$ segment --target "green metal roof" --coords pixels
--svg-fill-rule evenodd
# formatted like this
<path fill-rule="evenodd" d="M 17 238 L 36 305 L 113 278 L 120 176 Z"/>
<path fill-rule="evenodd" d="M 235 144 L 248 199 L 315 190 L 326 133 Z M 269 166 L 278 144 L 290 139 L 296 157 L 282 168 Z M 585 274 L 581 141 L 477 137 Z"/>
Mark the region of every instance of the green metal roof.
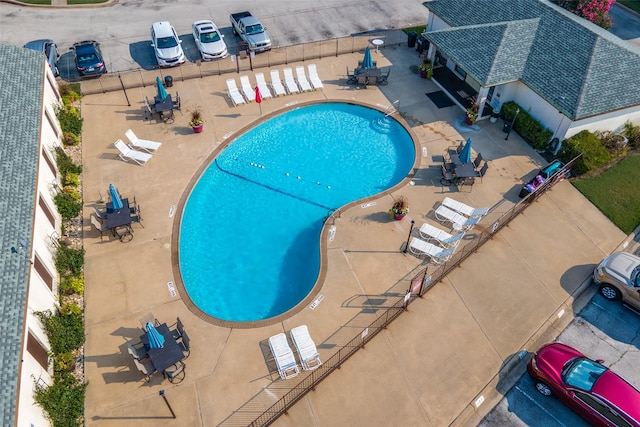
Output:
<path fill-rule="evenodd" d="M 38 159 L 40 124 L 43 93 L 44 54 L 22 48 L 0 44 L 0 109 L 0 213 L 0 292 L 0 329 L 2 333 L 0 340 L 0 400 L 1 422 L 4 426 L 14 426 L 15 419 L 18 379 L 29 273 L 28 251 L 31 246 L 32 228 L 35 202 L 36 174 Z M 27 243 L 25 249 L 19 245 L 21 240 Z M 18 253 L 12 253 L 11 247 L 17 248 Z"/>
<path fill-rule="evenodd" d="M 453 28 L 428 33 L 426 37 L 483 86 L 492 86 L 519 80 L 572 119 L 576 120 L 640 104 L 640 80 L 637 75 L 640 68 L 640 53 L 637 49 L 605 30 L 545 0 L 497 0 L 480 2 L 476 0 L 434 0 L 423 4 L 432 12 Z"/>

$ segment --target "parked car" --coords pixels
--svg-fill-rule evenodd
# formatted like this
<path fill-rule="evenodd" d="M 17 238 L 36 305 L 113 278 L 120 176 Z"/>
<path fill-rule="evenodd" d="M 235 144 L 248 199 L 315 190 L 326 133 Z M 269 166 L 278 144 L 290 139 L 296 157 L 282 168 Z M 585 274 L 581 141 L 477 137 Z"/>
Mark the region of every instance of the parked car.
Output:
<path fill-rule="evenodd" d="M 29 49 L 41 52 L 43 52 L 46 58 L 47 62 L 53 73 L 57 77 L 59 73 L 57 66 L 57 61 L 60 55 L 57 47 L 53 40 L 49 39 L 41 39 L 28 42 L 22 47 Z"/>
<path fill-rule="evenodd" d="M 627 426 L 640 427 L 640 391 L 602 364 L 602 360 L 591 360 L 579 351 L 563 343 L 551 343 L 543 346 L 532 356 L 528 364 L 528 371 L 535 383 L 536 389 L 545 396 L 553 395 L 594 426 Z"/>
<path fill-rule="evenodd" d="M 152 45 L 159 67 L 171 67 L 184 63 L 186 59 L 181 44 L 182 42 L 179 38 L 173 26 L 167 21 L 153 23 L 151 27 L 151 35 Z"/>
<path fill-rule="evenodd" d="M 220 34 L 218 29 L 212 21 L 206 20 L 200 20 L 192 23 L 192 31 L 195 42 L 203 60 L 209 60 L 223 58 L 228 55 L 227 46 L 223 40 L 224 36 Z"/>
<path fill-rule="evenodd" d="M 599 292 L 606 298 L 610 300 L 620 300 L 640 311 L 640 257 L 627 252 L 616 252 L 605 258 L 596 268 L 593 274 L 594 282 L 599 285 Z"/>
<path fill-rule="evenodd" d="M 76 68 L 81 77 L 90 76 L 101 75 L 107 72 L 107 69 L 102 56 L 99 43 L 93 40 L 86 40 L 74 44 L 72 50 L 74 51 Z"/>

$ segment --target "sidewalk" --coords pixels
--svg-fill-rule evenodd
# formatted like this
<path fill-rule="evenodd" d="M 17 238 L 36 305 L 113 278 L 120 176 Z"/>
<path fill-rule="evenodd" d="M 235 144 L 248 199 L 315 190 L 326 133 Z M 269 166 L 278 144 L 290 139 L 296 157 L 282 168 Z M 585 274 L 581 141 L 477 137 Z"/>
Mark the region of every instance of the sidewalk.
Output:
<path fill-rule="evenodd" d="M 336 223 L 335 239 L 327 243 L 327 277 L 319 292 L 325 299 L 313 310 L 307 308 L 275 325 L 249 329 L 232 329 L 215 326 L 195 316 L 166 286 L 174 280 L 171 249 L 177 235 L 172 212 L 197 168 L 231 136 L 260 119 L 258 105 L 230 107 L 224 94 L 227 75 L 175 82 L 172 91 L 179 91 L 184 105 L 203 105 L 207 121 L 203 134 L 194 134 L 187 125 L 188 115 L 177 112 L 174 124 L 143 122 L 139 111 L 145 96 L 153 96 L 154 87 L 127 90 L 132 106 L 128 108 L 120 91 L 82 98 L 85 218 L 89 218 L 90 206 L 112 181 L 124 195 L 135 195 L 144 210 L 144 229 L 136 228 L 132 243 L 101 242 L 95 231 L 86 226 L 86 370 L 89 383 L 85 408 L 87 426 L 153 426 L 246 425 L 305 376 L 281 382 L 267 367 L 263 343 L 270 336 L 306 323 L 325 361 L 347 341 L 361 332 L 387 300 L 408 289 L 408 280 L 424 266 L 421 260 L 400 251 L 413 220 L 433 222 L 426 216 L 446 195 L 477 207 L 494 206 L 495 217 L 518 201 L 519 186 L 545 161 L 513 132 L 506 142 L 499 123 L 479 122 L 474 129 L 459 125 L 463 112 L 455 107 L 437 109 L 425 94 L 439 89 L 410 70 L 420 61 L 414 49 L 401 46 L 381 49 L 375 56 L 379 66 L 393 65 L 388 86 L 357 89 L 346 84 L 344 70 L 358 62 L 360 53 L 315 61 L 326 89 L 262 102 L 263 117 L 307 101 L 326 99 L 363 102 L 383 108 L 400 99 L 399 110 L 427 153 L 414 177 L 393 193 L 407 195 L 412 209 L 404 221 L 390 221 L 387 214 L 392 199 L 388 194 L 377 199 L 375 205 L 357 205 L 345 211 Z M 559 333 L 578 310 L 573 300 L 585 286 L 595 264 L 626 237 L 564 180 L 504 229 L 401 316 L 273 425 L 402 425 L 415 426 L 473 425 L 508 384 L 514 356 L 523 349 L 530 351 Z M 145 384 L 126 351 L 126 342 L 140 336 L 139 318 L 150 312 L 166 323 L 180 316 L 192 340 L 185 381 L 173 386 L 158 375 Z M 439 185 L 441 155 L 446 147 L 471 136 L 475 150 L 489 160 L 490 168 L 482 182 L 459 194 Z M 130 127 L 139 137 L 164 142 L 162 147 L 144 168 L 118 161 L 112 144 Z M 158 394 L 163 390 L 178 418 L 173 419 Z"/>

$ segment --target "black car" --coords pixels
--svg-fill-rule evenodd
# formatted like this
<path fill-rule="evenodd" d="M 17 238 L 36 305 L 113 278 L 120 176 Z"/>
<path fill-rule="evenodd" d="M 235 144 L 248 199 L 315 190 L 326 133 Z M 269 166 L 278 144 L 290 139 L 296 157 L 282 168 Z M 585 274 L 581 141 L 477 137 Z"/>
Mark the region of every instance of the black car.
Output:
<path fill-rule="evenodd" d="M 60 55 L 57 47 L 53 40 L 49 39 L 41 39 L 28 42 L 22 47 L 29 49 L 41 52 L 43 52 L 52 71 L 56 78 L 59 74 L 57 66 L 57 60 Z"/>
<path fill-rule="evenodd" d="M 87 40 L 81 42 L 75 43 L 72 48 L 75 54 L 75 61 L 77 70 L 81 77 L 99 75 L 106 73 L 107 71 L 100 49 L 99 43 L 92 40 Z"/>

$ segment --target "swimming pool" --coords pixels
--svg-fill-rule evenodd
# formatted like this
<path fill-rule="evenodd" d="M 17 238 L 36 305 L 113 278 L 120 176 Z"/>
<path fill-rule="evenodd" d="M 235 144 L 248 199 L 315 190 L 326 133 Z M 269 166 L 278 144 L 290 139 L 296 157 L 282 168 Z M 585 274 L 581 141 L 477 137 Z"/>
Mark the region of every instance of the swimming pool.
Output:
<path fill-rule="evenodd" d="M 415 162 L 415 148 L 410 134 L 401 124 L 377 110 L 354 104 L 338 103 L 321 103 L 297 108 L 271 118 L 235 139 L 218 154 L 197 180 L 186 201 L 180 221 L 178 251 L 180 273 L 189 298 L 198 309 L 214 318 L 232 322 L 252 322 L 271 318 L 291 310 L 308 295 L 317 280 L 320 266 L 320 236 L 324 220 L 336 209 L 356 200 L 377 194 L 396 185 L 406 177 Z"/>

